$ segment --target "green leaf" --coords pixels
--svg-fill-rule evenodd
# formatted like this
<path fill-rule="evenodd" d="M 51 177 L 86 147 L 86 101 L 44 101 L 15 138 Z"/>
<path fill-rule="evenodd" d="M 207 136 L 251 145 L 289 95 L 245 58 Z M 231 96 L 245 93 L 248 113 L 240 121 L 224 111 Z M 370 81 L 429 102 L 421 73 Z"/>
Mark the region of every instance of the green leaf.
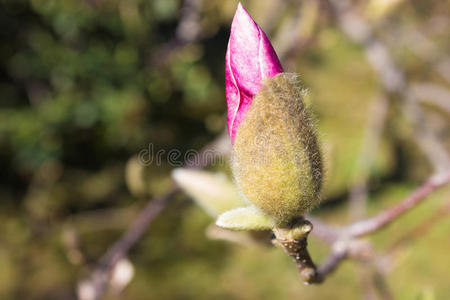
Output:
<path fill-rule="evenodd" d="M 225 174 L 209 172 L 200 170 L 177 168 L 172 173 L 172 177 L 176 183 L 180 186 L 183 191 L 187 194 L 212 217 L 215 218 L 222 213 L 231 209 L 248 205 L 239 195 L 236 186 L 227 178 Z"/>
<path fill-rule="evenodd" d="M 252 205 L 248 207 L 243 207 L 234 209 L 226 212 L 220 215 L 216 221 L 216 225 L 223 228 L 231 230 L 265 230 L 273 228 L 274 224 L 272 220 L 258 209 Z"/>

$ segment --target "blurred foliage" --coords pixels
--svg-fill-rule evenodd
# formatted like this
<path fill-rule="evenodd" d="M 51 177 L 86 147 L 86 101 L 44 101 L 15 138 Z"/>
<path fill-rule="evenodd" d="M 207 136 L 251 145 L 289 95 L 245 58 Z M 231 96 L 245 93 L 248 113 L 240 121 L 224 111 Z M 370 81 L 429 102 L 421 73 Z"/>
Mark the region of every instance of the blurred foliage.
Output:
<path fill-rule="evenodd" d="M 225 128 L 225 110 L 223 65 L 230 23 L 237 1 L 204 0 L 200 12 L 201 39 L 180 47 L 172 44 L 182 12 L 182 0 L 5 0 L 0 2 L 0 170 L 0 218 L 2 233 L 0 240 L 0 299 L 74 299 L 78 281 L 132 221 L 146 201 L 144 196 L 162 194 L 169 187 L 171 166 L 166 162 L 169 149 L 179 149 L 183 155 L 190 149 L 198 149 L 216 137 Z M 152 299 L 358 299 L 361 291 L 353 265 L 347 262 L 322 286 L 306 287 L 300 284 L 295 268 L 290 259 L 277 249 L 241 247 L 207 239 L 204 233 L 212 219 L 181 195 L 164 211 L 129 256 L 137 272 L 122 296 L 108 298 Z M 285 69 L 299 73 L 310 93 L 310 101 L 316 114 L 326 162 L 327 179 L 324 194 L 324 206 L 316 212 L 331 222 L 342 223 L 347 220 L 347 195 L 354 178 L 359 178 L 357 160 L 366 131 L 370 105 L 379 92 L 380 87 L 362 49 L 345 38 L 330 22 L 319 15 L 315 29 L 306 21 L 308 34 L 316 34 L 311 43 Z M 396 102 L 390 105 L 385 129 L 374 164 L 370 170 L 371 181 L 370 214 L 397 202 L 432 171 L 412 139 L 408 121 L 400 115 Z M 406 248 L 388 280 L 397 299 L 445 299 L 449 297 L 448 272 L 450 265 L 446 251 L 450 246 L 450 223 L 447 218 L 424 237 Z M 385 29 L 408 26 L 425 34 L 441 53 L 448 53 L 449 10 L 442 1 L 394 1 L 395 5 L 384 7 L 381 0 L 376 13 L 370 14 L 364 0 L 357 3 L 373 22 L 386 22 Z M 284 23 L 291 22 L 302 2 L 286 1 L 285 8 L 267 1 L 243 1 L 256 20 L 274 41 Z M 374 238 L 380 248 L 428 215 L 450 195 L 448 188 L 434 196 L 411 214 Z M 410 78 L 437 82 L 448 87 L 448 83 L 431 69 L 429 62 L 409 50 L 408 46 L 398 46 L 395 57 L 404 64 Z M 151 146 L 154 151 L 164 150 L 162 163 L 138 167 L 135 155 Z M 326 247 L 314 239 L 310 242 L 314 258 L 320 261 L 326 254 Z M 431 112 L 448 129 L 448 113 L 432 107 Z M 449 134 L 444 132 L 441 137 L 448 147 Z"/>

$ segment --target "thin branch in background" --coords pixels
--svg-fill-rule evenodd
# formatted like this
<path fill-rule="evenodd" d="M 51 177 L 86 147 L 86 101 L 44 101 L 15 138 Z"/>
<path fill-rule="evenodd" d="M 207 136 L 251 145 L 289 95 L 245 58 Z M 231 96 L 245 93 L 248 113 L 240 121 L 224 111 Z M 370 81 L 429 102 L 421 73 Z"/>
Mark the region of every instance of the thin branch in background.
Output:
<path fill-rule="evenodd" d="M 421 102 L 435 106 L 442 109 L 450 114 L 450 90 L 440 85 L 432 83 L 415 83 L 411 85 L 411 91 L 419 98 Z"/>
<path fill-rule="evenodd" d="M 264 30 L 267 34 L 272 35 L 275 27 L 276 27 L 279 20 L 282 19 L 281 17 L 285 10 L 287 0 L 281 0 L 277 1 L 269 1 L 263 5 L 267 5 L 264 10 L 263 15 L 261 19 L 258 23 Z"/>
<path fill-rule="evenodd" d="M 445 57 L 445 58 L 435 63 L 435 67 L 437 72 L 448 82 L 450 82 L 450 59 L 449 57 Z"/>
<path fill-rule="evenodd" d="M 420 108 L 418 99 L 410 90 L 404 71 L 395 64 L 387 46 L 375 36 L 373 28 L 354 12 L 349 1 L 343 0 L 328 0 L 337 18 L 338 24 L 341 29 L 350 39 L 364 47 L 367 59 L 376 72 L 380 83 L 389 95 L 395 95 L 400 97 L 401 101 L 401 105 L 404 113 L 412 123 L 414 132 L 413 137 L 423 153 L 437 172 L 446 170 L 450 168 L 450 157 L 447 151 L 434 134 L 426 121 Z"/>
<path fill-rule="evenodd" d="M 369 275 L 367 271 L 364 267 L 358 266 L 357 275 L 357 277 L 361 291 L 362 297 L 365 300 L 378 300 L 376 293 L 375 287 L 372 279 Z"/>
<path fill-rule="evenodd" d="M 320 3 L 315 0 L 308 0 L 306 1 L 302 1 L 298 8 L 293 12 L 291 17 L 286 19 L 281 26 L 274 40 L 274 43 L 277 47 L 277 52 L 287 66 L 293 66 L 301 54 L 316 40 L 318 32 L 316 29 L 319 19 L 320 9 Z"/>
<path fill-rule="evenodd" d="M 314 283 L 322 283 L 329 274 L 331 273 L 337 268 L 339 264 L 345 260 L 348 256 L 348 248 L 343 245 L 338 243 L 334 245 L 334 246 L 331 253 L 327 259 L 317 268 L 317 281 Z"/>
<path fill-rule="evenodd" d="M 127 253 L 136 242 L 140 239 L 156 216 L 163 210 L 168 203 L 180 190 L 176 187 L 172 187 L 168 193 L 162 196 L 153 198 L 149 201 L 135 221 L 131 224 L 130 228 L 123 236 L 120 240 L 113 245 L 101 259 L 99 265 L 101 269 L 109 269 Z"/>
<path fill-rule="evenodd" d="M 203 0 L 185 0 L 182 7 L 181 12 L 181 19 L 177 27 L 176 32 L 176 37 L 179 41 L 188 42 L 196 40 L 200 36 L 201 32 L 200 21 L 200 11 Z"/>
<path fill-rule="evenodd" d="M 368 188 L 368 182 L 370 174 L 370 170 L 374 162 L 377 150 L 382 136 L 389 105 L 389 101 L 384 95 L 380 95 L 373 100 L 368 115 L 368 123 L 365 136 L 362 145 L 357 162 L 357 167 L 354 173 L 356 174 L 353 179 L 352 187 L 350 192 L 349 209 L 351 219 L 356 220 L 365 216 L 366 212 Z"/>
<path fill-rule="evenodd" d="M 370 262 L 365 262 L 357 264 L 357 277 L 358 277 L 364 300 L 376 300 L 380 299 L 387 300 L 392 300 L 391 294 L 389 290 L 385 281 L 384 275 L 376 271 Z"/>
<path fill-rule="evenodd" d="M 317 218 L 310 215 L 307 215 L 305 218 L 310 221 L 313 225 L 313 229 L 311 233 L 311 234 L 327 244 L 331 244 L 335 243 L 342 234 L 342 229 L 341 229 L 336 226 L 332 226 L 325 223 Z"/>
<path fill-rule="evenodd" d="M 419 146 L 436 172 L 444 171 L 450 169 L 450 158 L 449 153 L 447 150 L 434 133 L 430 125 L 425 118 L 419 105 L 419 102 L 415 95 L 409 89 L 404 92 L 406 94 L 405 99 L 408 99 L 403 107 L 407 114 L 412 117 L 414 123 L 413 128 L 413 136 L 416 142 Z"/>
<path fill-rule="evenodd" d="M 428 64 L 444 79 L 450 83 L 450 58 L 447 53 L 443 52 L 430 40 L 429 36 L 433 35 L 436 31 L 435 26 L 424 26 L 426 32 L 422 32 L 416 28 L 412 28 L 412 25 L 400 26 L 397 22 L 396 26 L 389 27 L 393 34 L 384 36 L 389 40 L 389 43 L 398 46 L 399 44 L 415 54 Z M 444 28 L 448 27 L 449 23 L 447 22 L 441 24 L 436 27 Z M 436 17 L 432 17 L 428 23 L 433 23 L 433 19 L 436 20 Z"/>
<path fill-rule="evenodd" d="M 78 292 L 78 296 L 80 300 L 87 300 L 100 299 L 105 292 L 109 279 L 110 274 L 117 262 L 124 258 L 133 245 L 139 240 L 149 227 L 152 222 L 166 206 L 169 202 L 178 192 L 178 188 L 174 187 L 165 195 L 151 199 L 141 213 L 125 233 L 106 253 L 99 261 L 98 267 L 92 273 L 89 279 L 80 282 Z"/>
<path fill-rule="evenodd" d="M 399 203 L 379 213 L 373 217 L 352 223 L 350 225 L 338 227 L 329 225 L 324 223 L 320 220 L 312 216 L 305 217 L 313 224 L 314 228 L 312 234 L 325 242 L 331 244 L 335 244 L 340 242 L 343 240 L 348 242 L 355 238 L 370 234 L 383 228 L 422 202 L 428 196 L 437 189 L 450 183 L 450 170 L 432 176 L 420 186 L 410 193 L 411 194 Z"/>
<path fill-rule="evenodd" d="M 395 266 L 393 262 L 396 255 L 400 253 L 406 246 L 423 237 L 436 226 L 440 222 L 446 219 L 450 214 L 450 201 L 446 201 L 436 209 L 435 212 L 401 236 L 401 237 L 397 239 L 389 246 L 384 251 L 383 249 L 384 254 L 380 257 L 377 258 L 374 262 L 377 266 L 381 273 L 387 273 L 392 270 Z"/>
<path fill-rule="evenodd" d="M 413 228 L 403 235 L 390 246 L 386 250 L 387 253 L 391 253 L 421 237 L 422 237 L 435 226 L 438 222 L 447 218 L 450 214 L 450 201 L 447 201 L 442 205 L 432 214 L 424 220 L 418 225 Z"/>
<path fill-rule="evenodd" d="M 73 215 L 69 218 L 64 226 L 70 228 L 76 228 L 77 234 L 82 234 L 93 231 L 112 230 L 118 230 L 122 229 L 128 225 L 130 219 L 138 213 L 142 208 L 134 204 L 126 207 L 103 208 L 84 212 Z M 108 222 L 104 222 L 104 220 L 111 220 Z"/>
<path fill-rule="evenodd" d="M 420 203 L 430 194 L 438 188 L 450 182 L 450 169 L 448 171 L 432 176 L 422 185 L 411 193 L 406 199 L 394 206 L 382 212 L 371 218 L 353 223 L 344 230 L 345 234 L 352 237 L 358 237 L 372 233 L 388 225 L 393 221 Z"/>
<path fill-rule="evenodd" d="M 158 66 L 164 62 L 170 55 L 170 54 L 197 40 L 201 39 L 203 34 L 200 23 L 200 12 L 203 0 L 184 0 L 181 12 L 181 17 L 175 32 L 175 36 L 169 41 L 151 55 L 150 64 Z"/>
<path fill-rule="evenodd" d="M 80 248 L 80 244 L 79 235 L 73 226 L 66 225 L 63 229 L 61 234 L 62 244 L 65 249 L 65 253 L 68 261 L 74 265 L 80 265 L 85 262 L 85 258 Z"/>
<path fill-rule="evenodd" d="M 389 99 L 385 94 L 376 96 L 370 106 L 368 113 L 368 122 L 361 148 L 357 161 L 350 192 L 349 207 L 349 215 L 351 220 L 357 220 L 366 217 L 368 196 L 368 186 L 370 175 L 370 171 L 374 163 L 376 155 L 384 129 L 388 113 L 389 103 Z M 364 293 L 365 299 L 377 299 L 376 292 L 380 289 L 372 276 L 372 271 L 368 272 L 366 264 L 356 264 L 357 271 L 360 275 L 360 284 Z M 389 299 L 387 296 L 382 299 Z M 384 282 L 384 278 L 380 279 Z"/>
<path fill-rule="evenodd" d="M 383 273 L 378 270 L 376 266 L 373 266 L 371 272 L 372 270 L 372 280 L 375 288 L 380 298 L 384 300 L 390 300 L 394 299 L 393 295 L 390 289 L 385 277 Z"/>

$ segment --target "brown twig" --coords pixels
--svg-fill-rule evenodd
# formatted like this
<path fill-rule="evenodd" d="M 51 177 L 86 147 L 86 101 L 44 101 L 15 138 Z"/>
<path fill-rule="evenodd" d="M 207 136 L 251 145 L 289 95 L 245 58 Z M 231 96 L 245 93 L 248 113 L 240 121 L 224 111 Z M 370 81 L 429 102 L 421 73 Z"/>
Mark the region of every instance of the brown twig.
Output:
<path fill-rule="evenodd" d="M 289 228 L 274 228 L 273 230 L 275 237 L 274 244 L 283 249 L 285 253 L 291 257 L 297 266 L 300 276 L 304 283 L 307 284 L 315 282 L 317 277 L 316 267 L 309 254 L 307 247 L 307 237 L 313 227 L 309 221 L 301 219 L 293 226 Z"/>
<path fill-rule="evenodd" d="M 131 225 L 121 238 L 113 245 L 99 261 L 98 266 L 88 280 L 81 282 L 80 287 L 87 291 L 88 288 L 89 299 L 100 299 L 105 292 L 111 271 L 117 263 L 119 261 L 125 257 L 131 248 L 144 234 L 152 222 L 166 206 L 172 198 L 176 195 L 179 190 L 177 187 L 173 187 L 168 193 L 162 196 L 151 199 L 134 222 Z M 83 296 L 83 292 L 79 290 L 79 299 L 84 300 Z"/>
<path fill-rule="evenodd" d="M 149 201 L 135 221 L 131 225 L 128 231 L 123 236 L 123 237 L 114 244 L 101 259 L 99 265 L 101 269 L 109 269 L 122 258 L 123 258 L 130 249 L 142 236 L 148 228 L 150 224 L 155 218 L 165 207 L 172 198 L 179 192 L 179 188 L 175 187 L 172 187 L 169 192 L 162 196 L 153 198 Z"/>
<path fill-rule="evenodd" d="M 339 264 L 349 255 L 349 244 L 340 239 L 341 236 L 338 229 L 325 224 L 313 217 L 307 216 L 312 222 L 302 219 L 290 228 L 274 228 L 273 232 L 275 236 L 273 243 L 284 250 L 283 251 L 293 259 L 298 269 L 302 281 L 306 284 L 318 284 L 324 281 L 328 274 L 334 271 Z M 332 245 L 332 250 L 327 260 L 321 265 L 317 267 L 311 258 L 307 248 L 307 237 L 311 231 L 322 240 Z"/>
<path fill-rule="evenodd" d="M 418 238 L 423 236 L 435 225 L 440 221 L 446 218 L 450 213 L 450 201 L 447 201 L 442 205 L 432 214 L 416 226 L 403 235 L 390 246 L 388 247 L 386 252 L 390 253 L 396 250 L 402 246 L 409 243 Z"/>
<path fill-rule="evenodd" d="M 391 208 L 386 210 L 371 218 L 353 223 L 344 229 L 345 235 L 353 237 L 358 237 L 372 233 L 388 225 L 402 215 L 421 202 L 430 194 L 438 188 L 450 182 L 450 170 L 431 177 L 422 185 L 411 193 L 406 199 Z"/>
<path fill-rule="evenodd" d="M 344 261 L 348 256 L 348 251 L 345 247 L 335 246 L 332 251 L 328 258 L 317 268 L 317 273 L 316 282 L 313 283 L 322 283 L 328 275 L 334 271 L 342 261 Z"/>

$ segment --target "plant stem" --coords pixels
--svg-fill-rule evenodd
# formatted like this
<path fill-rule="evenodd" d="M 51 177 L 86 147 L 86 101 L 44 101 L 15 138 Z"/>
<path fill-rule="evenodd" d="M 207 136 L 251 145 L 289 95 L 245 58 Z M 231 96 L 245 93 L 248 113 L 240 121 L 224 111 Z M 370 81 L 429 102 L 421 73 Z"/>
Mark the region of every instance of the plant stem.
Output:
<path fill-rule="evenodd" d="M 306 285 L 317 281 L 317 269 L 309 254 L 307 247 L 307 237 L 312 229 L 312 224 L 308 221 L 302 218 L 293 226 L 289 228 L 274 228 L 273 233 L 274 231 L 275 237 L 274 244 L 283 249 L 285 253 L 289 255 L 294 261 L 298 269 L 301 278 Z"/>

